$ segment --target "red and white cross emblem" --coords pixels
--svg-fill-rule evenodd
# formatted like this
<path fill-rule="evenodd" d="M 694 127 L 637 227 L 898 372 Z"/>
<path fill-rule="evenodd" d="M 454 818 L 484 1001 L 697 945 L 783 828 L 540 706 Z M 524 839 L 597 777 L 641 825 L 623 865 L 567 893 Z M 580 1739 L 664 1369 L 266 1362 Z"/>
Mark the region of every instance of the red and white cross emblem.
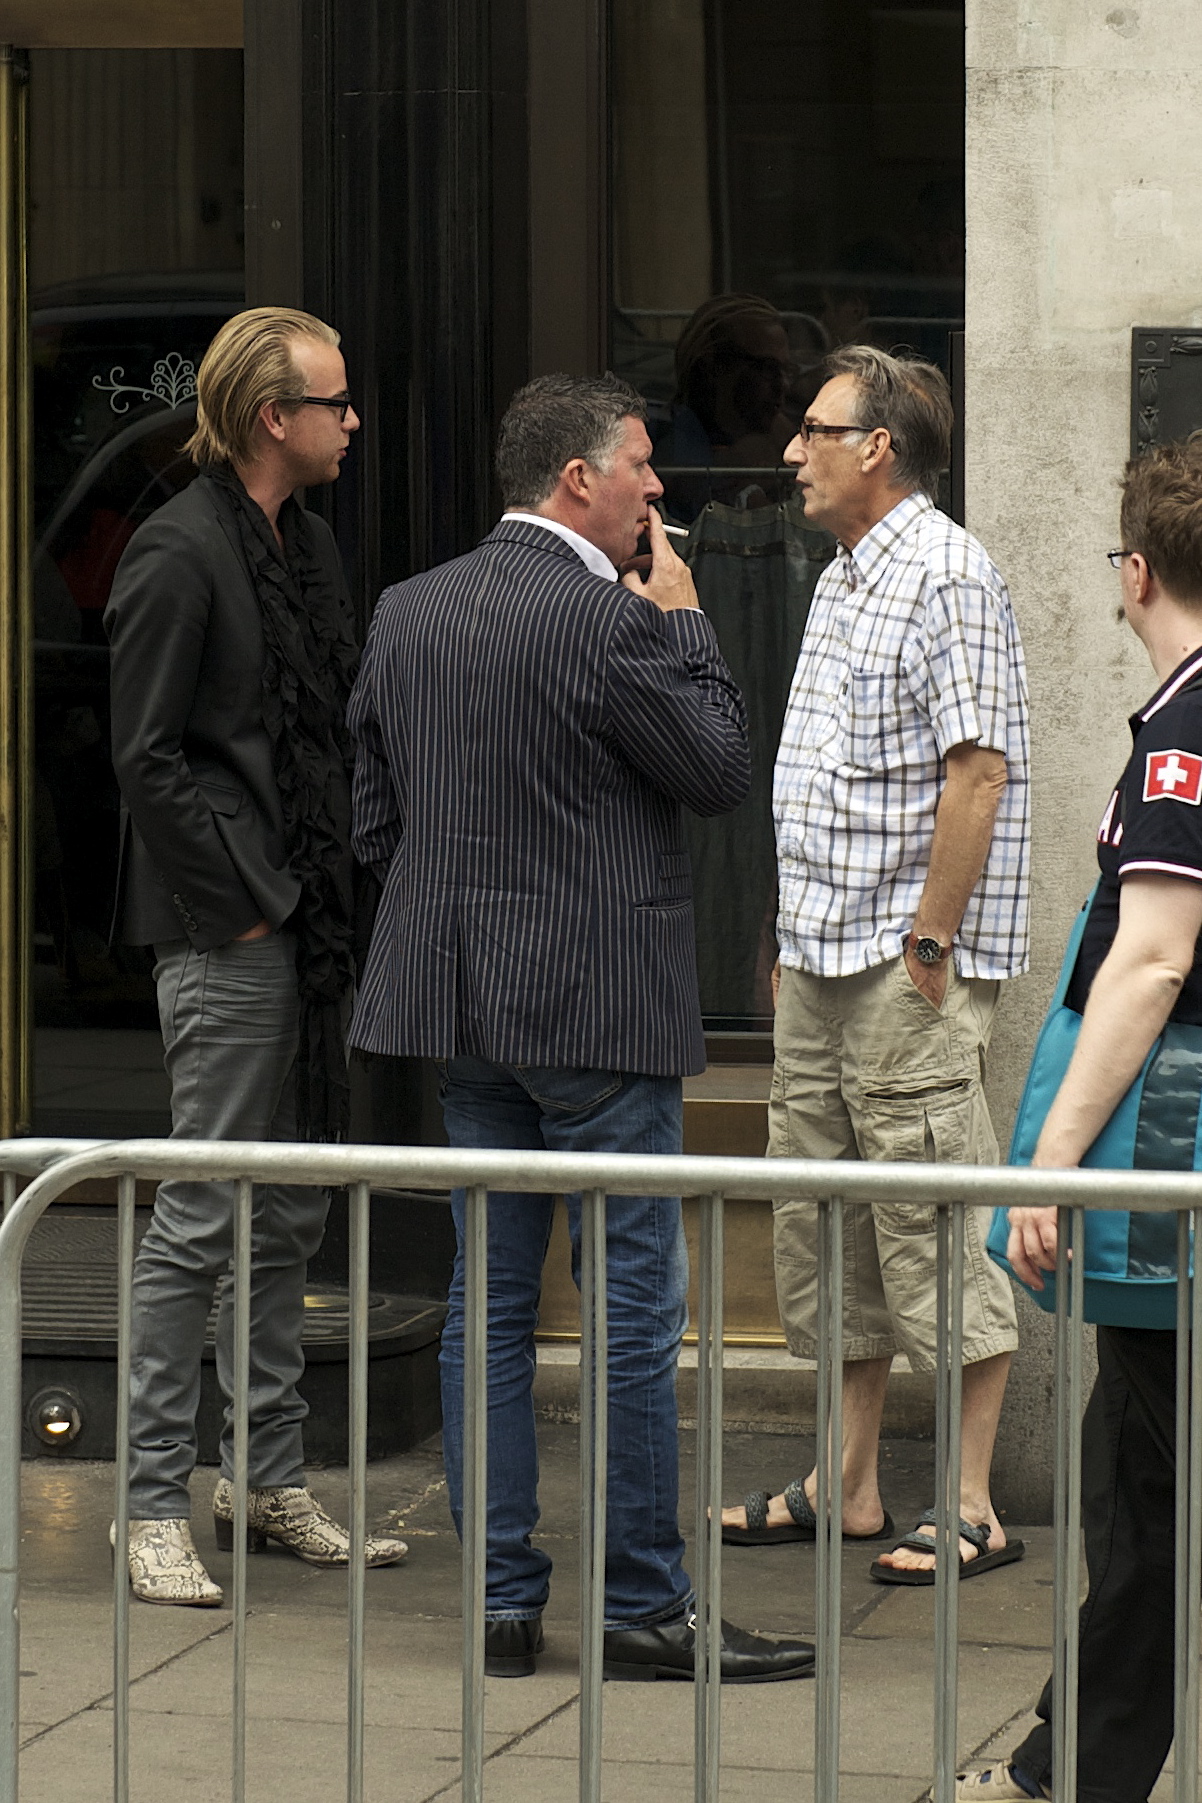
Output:
<path fill-rule="evenodd" d="M 1175 750 L 1147 754 L 1143 794 L 1143 800 L 1172 799 L 1196 806 L 1202 804 L 1202 757 Z"/>

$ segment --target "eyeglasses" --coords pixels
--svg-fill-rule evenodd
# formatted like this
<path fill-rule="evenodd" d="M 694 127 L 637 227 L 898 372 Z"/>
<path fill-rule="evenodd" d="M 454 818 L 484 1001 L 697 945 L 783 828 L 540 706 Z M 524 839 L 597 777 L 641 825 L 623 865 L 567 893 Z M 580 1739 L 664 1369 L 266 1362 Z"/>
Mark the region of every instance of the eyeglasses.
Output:
<path fill-rule="evenodd" d="M 349 395 L 330 397 L 307 396 L 297 397 L 296 404 L 303 405 L 312 405 L 338 409 L 340 421 L 345 422 L 346 416 L 352 405 Z"/>
<path fill-rule="evenodd" d="M 1114 570 L 1120 570 L 1123 559 L 1136 554 L 1132 550 L 1114 549 L 1106 553 L 1107 559 Z"/>
<path fill-rule="evenodd" d="M 813 436 L 840 436 L 849 432 L 867 433 L 880 428 L 863 425 L 847 425 L 814 423 L 803 419 L 798 428 L 798 435 L 804 443 L 809 443 Z"/>

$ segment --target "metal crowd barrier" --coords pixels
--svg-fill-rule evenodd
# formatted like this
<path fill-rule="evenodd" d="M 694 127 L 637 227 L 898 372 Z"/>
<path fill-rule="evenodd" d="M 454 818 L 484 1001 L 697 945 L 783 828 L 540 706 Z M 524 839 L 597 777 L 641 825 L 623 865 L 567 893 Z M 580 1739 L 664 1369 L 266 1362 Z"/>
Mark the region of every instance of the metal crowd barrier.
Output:
<path fill-rule="evenodd" d="M 18 1803 L 21 1375 L 21 1263 L 32 1229 L 48 1205 L 83 1179 L 117 1178 L 119 1237 L 118 1449 L 127 1442 L 136 1179 L 233 1179 L 237 1186 L 235 1278 L 250 1266 L 253 1183 L 270 1182 L 346 1187 L 350 1194 L 350 1560 L 348 1577 L 347 1800 L 364 1803 L 364 1645 L 369 1208 L 372 1187 L 467 1192 L 464 1450 L 462 1800 L 481 1803 L 484 1795 L 484 1627 L 487 1461 L 487 1190 L 582 1194 L 581 1503 L 581 1655 L 578 1793 L 582 1803 L 600 1800 L 607 1444 L 606 1194 L 678 1193 L 701 1197 L 696 1526 L 695 1800 L 718 1803 L 721 1751 L 719 1666 L 721 1602 L 723 1199 L 806 1198 L 818 1205 L 820 1296 L 817 1435 L 820 1528 L 816 1548 L 815 1803 L 837 1803 L 840 1777 L 841 1471 L 841 1320 L 843 1210 L 880 1201 L 935 1204 L 938 1230 L 938 1296 L 934 1803 L 952 1803 L 957 1753 L 958 1559 L 962 1289 L 950 1276 L 963 1265 L 965 1206 L 1058 1205 L 1062 1224 L 1055 1330 L 1054 1798 L 1074 1803 L 1076 1786 L 1077 1613 L 1080 1605 L 1080 1451 L 1083 1349 L 1083 1264 L 1066 1258 L 1070 1238 L 1082 1243 L 1085 1207 L 1179 1212 L 1179 1270 L 1188 1273 L 1191 1238 L 1202 1214 L 1202 1183 L 1193 1175 L 735 1159 L 151 1140 L 96 1142 L 31 1140 L 0 1142 L 5 1214 L 0 1231 L 0 1803 Z M 1179 1280 L 1175 1803 L 1197 1803 L 1199 1598 L 1202 1593 L 1202 1286 Z M 246 1763 L 246 1547 L 250 1286 L 235 1282 L 235 1519 L 233 1584 L 232 1801 L 244 1803 Z M 113 1803 L 129 1798 L 129 1587 L 121 1556 L 114 1569 Z M 126 1542 L 129 1502 L 127 1461 L 117 1457 L 115 1510 L 117 1547 Z M 17 1174 L 34 1176 L 18 1196 Z"/>

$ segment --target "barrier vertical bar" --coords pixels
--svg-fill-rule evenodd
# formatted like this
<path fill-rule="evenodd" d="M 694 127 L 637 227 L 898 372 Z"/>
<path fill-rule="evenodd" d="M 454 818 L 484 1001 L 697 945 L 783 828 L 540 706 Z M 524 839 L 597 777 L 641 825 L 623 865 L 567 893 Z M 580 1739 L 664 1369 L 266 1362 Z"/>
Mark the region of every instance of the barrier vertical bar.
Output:
<path fill-rule="evenodd" d="M 711 1607 L 709 1552 L 710 1537 L 709 1502 L 709 1442 L 712 1430 L 711 1364 L 709 1346 L 712 1324 L 712 1251 L 709 1216 L 710 1197 L 700 1197 L 699 1202 L 700 1226 L 698 1272 L 696 1439 L 694 1617 L 694 1803 L 707 1803 L 709 1795 L 708 1772 L 708 1715 L 710 1699 L 707 1685 L 709 1612 Z"/>
<path fill-rule="evenodd" d="M 1079 1652 L 1078 1617 L 1081 1607 L 1081 1409 L 1085 1352 L 1085 1210 L 1076 1207 L 1072 1212 L 1072 1244 L 1081 1248 L 1070 1261 L 1069 1376 L 1069 1501 L 1067 1505 L 1067 1537 L 1069 1541 L 1069 1568 L 1065 1574 L 1065 1756 L 1065 1782 L 1069 1787 L 1069 1796 L 1075 1796 L 1078 1773 L 1078 1686 Z"/>
<path fill-rule="evenodd" d="M 945 1206 L 936 1207 L 936 1388 L 935 1411 L 936 1451 L 935 1499 L 935 1592 L 934 1803 L 950 1803 L 952 1792 L 946 1749 L 945 1705 L 940 1684 L 946 1661 L 946 1602 L 950 1531 L 948 1515 L 949 1423 L 950 1322 L 949 1307 L 949 1216 Z"/>
<path fill-rule="evenodd" d="M 829 1749 L 828 1794 L 832 1803 L 838 1803 L 841 1763 L 841 1608 L 843 1480 L 842 1467 L 843 1435 L 843 1357 L 842 1302 L 844 1286 L 844 1201 L 838 1196 L 831 1200 L 830 1280 L 833 1314 L 828 1353 L 830 1368 L 829 1436 L 831 1449 L 829 1488 L 830 1498 L 826 1518 L 828 1552 L 826 1573 L 828 1589 L 827 1631 L 829 1638 L 826 1727 Z"/>
<path fill-rule="evenodd" d="M 1183 1738 L 1175 1746 L 1175 1774 L 1183 1795 L 1195 1803 L 1198 1792 L 1199 1738 L 1199 1597 L 1202 1592 L 1202 1285 L 1195 1281 L 1192 1286 L 1190 1313 L 1187 1454 L 1188 1465 L 1186 1571 L 1188 1606 L 1186 1628 Z M 1199 1212 L 1193 1209 L 1190 1216 L 1194 1242 L 1196 1246 Z M 1178 1461 L 1182 1462 L 1182 1449 L 1178 1446 Z"/>
<path fill-rule="evenodd" d="M 958 1715 L 958 1613 L 960 1570 L 961 1400 L 962 1386 L 964 1235 L 963 1205 L 940 1205 L 937 1209 L 936 1456 L 935 1593 L 935 1669 L 934 1748 L 935 1770 L 934 1803 L 952 1803 L 955 1783 Z"/>
<path fill-rule="evenodd" d="M 22 1415 L 22 1351 L 20 1254 L 7 1256 L 0 1265 L 0 1798 L 3 1803 L 19 1803 L 19 1630 L 20 1452 Z"/>
<path fill-rule="evenodd" d="M 1055 1286 L 1054 1383 L 1055 1388 L 1053 1650 L 1053 1795 L 1059 1799 L 1067 1798 L 1066 1779 L 1067 1641 L 1078 1630 L 1076 1621 L 1067 1619 L 1070 1595 L 1069 1474 L 1068 1341 L 1070 1209 L 1057 1208 L 1057 1250 Z"/>
<path fill-rule="evenodd" d="M 1174 1803 L 1197 1803 L 1196 1788 L 1188 1788 L 1186 1766 L 1181 1756 L 1187 1740 L 1187 1675 L 1190 1656 L 1192 1607 L 1189 1585 L 1189 1575 L 1191 1340 L 1190 1231 L 1192 1211 L 1179 1210 L 1177 1218 L 1175 1488 L 1174 1724 Z"/>
<path fill-rule="evenodd" d="M 135 1180 L 131 1174 L 118 1179 L 117 1312 L 117 1389 L 115 1434 L 114 1583 L 113 1702 L 113 1803 L 129 1803 L 129 1569 L 128 1565 L 130 1452 L 129 1443 Z"/>
<path fill-rule="evenodd" d="M 1081 1535 L 1081 1434 L 1082 1430 L 1085 1246 L 1084 1209 L 1072 1208 L 1072 1245 L 1079 1249 L 1070 1260 L 1070 1292 L 1066 1514 L 1067 1563 L 1064 1586 L 1065 1611 L 1064 1656 L 1064 1796 L 1070 1798 L 1076 1795 L 1078 1747 L 1078 1698 Z"/>
<path fill-rule="evenodd" d="M 936 1385 L 935 1418 L 936 1446 L 935 1507 L 936 1517 L 934 1541 L 936 1562 L 935 1589 L 934 1803 L 949 1803 L 952 1794 L 946 1751 L 945 1707 L 940 1685 L 946 1658 L 946 1602 L 949 1544 L 948 1499 L 949 1433 L 949 1276 L 948 1215 L 945 1206 L 936 1208 Z"/>
<path fill-rule="evenodd" d="M 581 1319 L 582 1323 L 580 1388 L 581 1528 L 581 1689 L 579 1727 L 579 1795 L 582 1803 L 601 1803 L 603 1645 L 605 1600 L 605 1549 L 607 1508 L 608 1378 L 606 1193 L 595 1189 L 581 1197 Z"/>
<path fill-rule="evenodd" d="M 1054 1351 L 1054 1487 L 1053 1670 L 1053 1792 L 1064 1798 L 1065 1606 L 1065 1580 L 1068 1560 L 1067 1509 L 1068 1412 L 1067 1407 L 1067 1371 L 1068 1279 L 1067 1240 L 1069 1211 L 1062 1207 L 1057 1210 L 1057 1256 L 1055 1278 Z"/>
<path fill-rule="evenodd" d="M 837 1803 L 839 1788 L 842 1512 L 843 1208 L 841 1197 L 819 1201 L 818 1261 L 817 1434 L 816 1461 L 816 1596 L 815 1803 Z"/>
<path fill-rule="evenodd" d="M 724 1256 L 724 1198 L 720 1194 L 701 1197 L 697 1388 L 695 1648 L 694 1777 L 695 1803 L 718 1803 L 720 1779 L 721 1716 L 721 1534 L 723 1382 Z"/>
<path fill-rule="evenodd" d="M 251 1180 L 243 1177 L 237 1181 L 233 1277 L 234 1295 L 234 1433 L 233 1622 L 232 1803 L 245 1803 L 246 1788 L 247 1570 L 250 1328 L 253 1188 Z"/>
<path fill-rule="evenodd" d="M 712 1288 L 710 1359 L 710 1383 L 711 1429 L 709 1451 L 709 1520 L 708 1571 L 709 1618 L 707 1632 L 707 1781 L 711 1789 L 705 1803 L 719 1803 L 721 1744 L 721 1657 L 722 1561 L 721 1516 L 723 1480 L 724 1370 L 724 1195 L 717 1194 L 712 1197 L 710 1257 Z"/>
<path fill-rule="evenodd" d="M 828 1749 L 825 1700 L 828 1683 L 828 1629 L 829 1593 L 827 1579 L 829 1540 L 823 1529 L 824 1516 L 829 1507 L 830 1347 L 831 1340 L 830 1235 L 829 1202 L 820 1198 L 815 1205 L 817 1210 L 817 1294 L 818 1298 L 815 1432 L 816 1519 L 814 1608 L 815 1614 L 814 1789 L 815 1803 L 827 1803 Z"/>
<path fill-rule="evenodd" d="M 487 1541 L 487 1451 L 488 1405 L 487 1350 L 488 1298 L 488 1220 L 487 1189 L 476 1184 L 467 1189 L 464 1245 L 465 1285 L 463 1443 L 463 1598 L 464 1632 L 462 1695 L 462 1803 L 483 1803 L 484 1624 Z"/>
<path fill-rule="evenodd" d="M 351 1187 L 349 1230 L 349 1305 L 350 1361 L 349 1365 L 348 1454 L 350 1501 L 348 1588 L 347 1798 L 349 1803 L 364 1803 L 364 1684 L 365 1568 L 368 1402 L 368 1330 L 370 1255 L 370 1185 L 361 1181 Z"/>

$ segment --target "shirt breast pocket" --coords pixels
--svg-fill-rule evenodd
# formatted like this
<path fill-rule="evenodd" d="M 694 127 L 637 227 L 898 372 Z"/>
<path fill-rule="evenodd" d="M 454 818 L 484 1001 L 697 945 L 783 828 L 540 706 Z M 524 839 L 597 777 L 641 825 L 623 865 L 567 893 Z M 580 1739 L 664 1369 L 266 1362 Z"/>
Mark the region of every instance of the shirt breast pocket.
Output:
<path fill-rule="evenodd" d="M 847 702 L 847 760 L 853 767 L 866 772 L 880 774 L 897 768 L 901 752 L 901 721 L 896 672 L 854 671 L 850 672 Z"/>

